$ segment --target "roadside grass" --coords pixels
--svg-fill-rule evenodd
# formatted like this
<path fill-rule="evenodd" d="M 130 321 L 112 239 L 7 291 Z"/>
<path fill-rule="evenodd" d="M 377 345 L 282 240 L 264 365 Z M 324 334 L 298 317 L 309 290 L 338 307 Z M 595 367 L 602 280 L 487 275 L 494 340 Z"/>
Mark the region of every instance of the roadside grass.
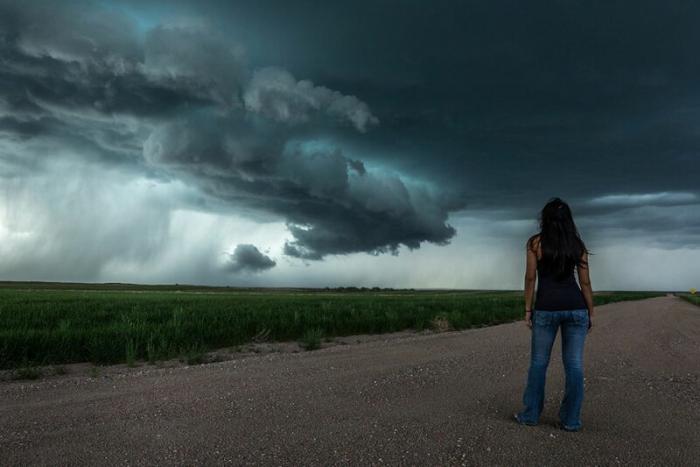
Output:
<path fill-rule="evenodd" d="M 693 304 L 700 306 L 700 295 L 683 294 L 679 294 L 680 297 L 685 300 Z"/>
<path fill-rule="evenodd" d="M 302 337 L 301 342 L 301 346 L 306 350 L 314 350 L 320 348 L 321 344 L 321 340 L 323 336 L 323 329 L 319 328 L 313 328 L 305 331 L 304 335 Z"/>
<path fill-rule="evenodd" d="M 179 352 L 181 356 L 179 360 L 190 365 L 197 365 L 206 362 L 206 350 L 204 346 L 200 343 L 195 343 L 185 348 Z"/>
<path fill-rule="evenodd" d="M 13 370 L 12 379 L 19 380 L 33 380 L 37 379 L 42 376 L 41 370 L 36 364 L 25 359 L 21 363 L 18 367 Z"/>
<path fill-rule="evenodd" d="M 135 361 L 136 357 L 136 344 L 134 338 L 129 338 L 126 342 L 125 354 L 126 362 L 128 367 L 135 367 L 136 365 Z"/>
<path fill-rule="evenodd" d="M 91 362 L 95 365 L 123 363 L 133 367 L 139 362 L 155 363 L 176 357 L 191 364 L 206 361 L 206 353 L 211 350 L 257 342 L 299 341 L 308 350 L 320 347 L 321 339 L 358 334 L 377 334 L 412 329 L 418 331 L 426 329 L 446 330 L 485 326 L 522 319 L 524 302 L 521 291 L 293 291 L 275 290 L 265 291 L 185 292 L 177 290 L 78 290 L 0 287 L 0 369 L 16 369 L 31 377 L 35 365 L 56 365 L 78 362 Z M 596 305 L 625 300 L 635 300 L 664 295 L 659 293 L 633 292 L 612 292 L 593 295 Z"/>

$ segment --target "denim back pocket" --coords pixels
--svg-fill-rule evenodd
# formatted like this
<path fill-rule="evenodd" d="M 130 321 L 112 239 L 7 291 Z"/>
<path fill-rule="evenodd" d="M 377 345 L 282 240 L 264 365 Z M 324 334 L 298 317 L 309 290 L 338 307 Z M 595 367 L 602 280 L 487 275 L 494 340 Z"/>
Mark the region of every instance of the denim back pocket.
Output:
<path fill-rule="evenodd" d="M 580 310 L 573 310 L 571 314 L 572 314 L 573 320 L 576 324 L 587 325 L 588 325 L 589 318 L 588 311 L 587 309 L 582 309 Z"/>

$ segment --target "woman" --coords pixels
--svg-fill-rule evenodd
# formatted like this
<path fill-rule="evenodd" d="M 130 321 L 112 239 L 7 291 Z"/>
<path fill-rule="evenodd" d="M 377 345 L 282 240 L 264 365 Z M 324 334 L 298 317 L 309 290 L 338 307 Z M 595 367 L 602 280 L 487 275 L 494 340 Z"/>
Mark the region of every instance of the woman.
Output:
<path fill-rule="evenodd" d="M 525 283 L 525 323 L 531 330 L 531 356 L 526 388 L 523 396 L 524 410 L 514 414 L 515 420 L 524 425 L 537 425 L 543 408 L 546 373 L 553 344 L 559 328 L 561 328 L 562 355 L 566 376 L 564 397 L 560 406 L 558 427 L 566 431 L 578 431 L 581 427 L 580 414 L 584 391 L 583 374 L 583 351 L 585 338 L 593 325 L 594 309 L 588 263 L 588 251 L 578 233 L 569 206 L 559 198 L 552 198 L 540 212 L 540 232 L 528 239 L 526 246 L 527 253 Z M 534 307 L 531 307 L 536 277 L 538 281 Z M 574 267 L 577 271 L 580 287 L 574 277 Z"/>

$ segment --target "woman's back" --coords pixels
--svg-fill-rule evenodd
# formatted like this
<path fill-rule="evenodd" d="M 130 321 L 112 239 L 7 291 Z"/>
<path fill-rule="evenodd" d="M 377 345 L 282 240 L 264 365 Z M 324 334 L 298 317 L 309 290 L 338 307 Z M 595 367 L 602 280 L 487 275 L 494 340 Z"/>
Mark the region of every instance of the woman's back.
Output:
<path fill-rule="evenodd" d="M 586 303 L 582 292 L 575 278 L 573 268 L 564 278 L 558 278 L 552 273 L 545 266 L 542 260 L 542 251 L 538 235 L 533 240 L 533 242 L 537 256 L 537 289 L 534 310 L 553 311 L 579 309 L 586 308 Z"/>

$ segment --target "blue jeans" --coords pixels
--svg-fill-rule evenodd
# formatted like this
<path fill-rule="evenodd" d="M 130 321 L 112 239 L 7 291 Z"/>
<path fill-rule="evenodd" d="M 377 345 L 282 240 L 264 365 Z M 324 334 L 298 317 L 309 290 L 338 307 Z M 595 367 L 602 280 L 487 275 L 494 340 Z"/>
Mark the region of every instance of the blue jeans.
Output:
<path fill-rule="evenodd" d="M 524 410 L 518 413 L 520 419 L 525 423 L 532 425 L 537 424 L 543 408 L 545 389 L 546 373 L 552 349 L 559 327 L 561 327 L 562 358 L 565 371 L 565 394 L 560 406 L 559 419 L 566 430 L 578 430 L 581 426 L 580 415 L 584 392 L 583 371 L 583 356 L 584 342 L 588 331 L 589 319 L 587 308 L 557 311 L 533 310 L 532 315 L 531 344 L 531 356 L 526 388 L 523 397 Z"/>

